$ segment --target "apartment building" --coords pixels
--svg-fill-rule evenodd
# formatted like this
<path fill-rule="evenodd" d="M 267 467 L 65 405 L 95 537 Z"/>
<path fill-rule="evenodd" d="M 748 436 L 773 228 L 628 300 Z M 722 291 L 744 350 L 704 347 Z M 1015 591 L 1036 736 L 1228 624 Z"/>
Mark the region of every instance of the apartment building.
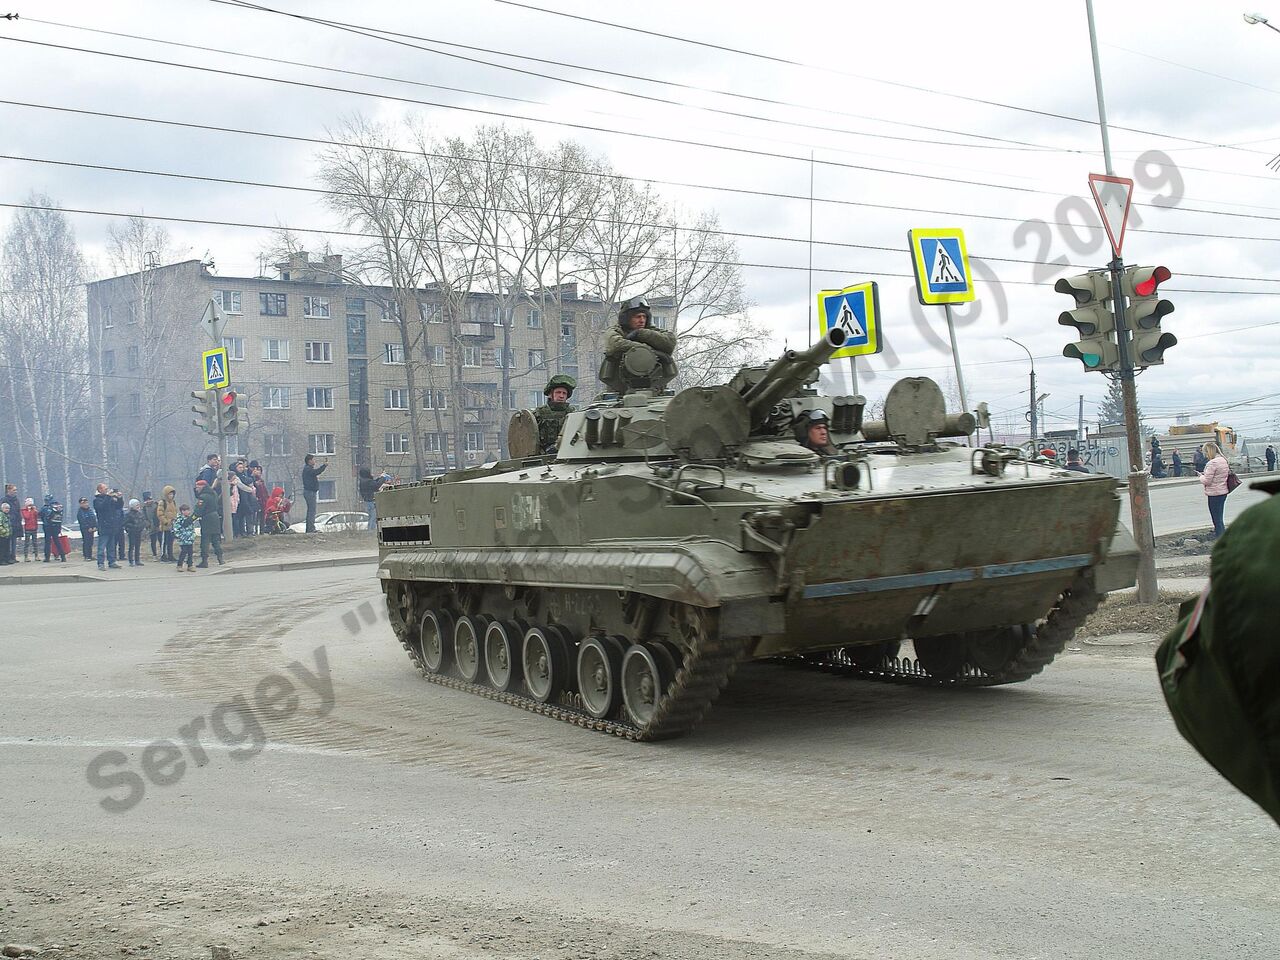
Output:
<path fill-rule="evenodd" d="M 191 424 L 189 391 L 199 389 L 200 353 L 211 346 L 198 322 L 209 299 L 219 304 L 227 321 L 222 341 L 230 357 L 232 388 L 238 392 L 243 432 L 231 440 L 232 453 L 262 461 L 269 480 L 297 496 L 304 454 L 330 458 L 318 500 L 342 510 L 357 503 L 356 470 L 363 465 L 407 479 L 416 475 L 412 422 L 416 413 L 421 437 L 423 474 L 500 458 L 506 425 L 513 411 L 543 403 L 542 389 L 550 374 L 567 373 L 580 379 L 580 397 L 594 394 L 603 331 L 615 320 L 607 305 L 581 296 L 575 283 L 502 301 L 481 292 L 466 297 L 467 318 L 449 329 L 438 291 L 428 286 L 399 301 L 390 288 L 361 286 L 347 281 L 340 256 L 313 258 L 302 252 L 275 266 L 274 277 L 223 277 L 193 259 L 87 285 L 95 408 L 101 411 L 101 447 L 114 475 L 155 487 L 188 482 L 216 441 Z M 669 305 L 655 307 L 655 323 L 669 324 Z M 416 382 L 412 396 L 408 384 L 410 367 Z"/>

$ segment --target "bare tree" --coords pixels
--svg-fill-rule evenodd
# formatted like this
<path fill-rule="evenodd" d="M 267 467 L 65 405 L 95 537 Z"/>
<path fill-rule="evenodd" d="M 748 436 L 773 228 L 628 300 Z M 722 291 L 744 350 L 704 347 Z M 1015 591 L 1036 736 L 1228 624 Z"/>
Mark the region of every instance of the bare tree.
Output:
<path fill-rule="evenodd" d="M 70 497 L 73 464 L 80 460 L 71 448 L 72 422 L 84 416 L 87 393 L 87 335 L 84 300 L 85 263 L 68 218 L 46 196 L 32 195 L 27 202 L 32 208 L 18 211 L 4 239 L 0 289 L 0 349 L 5 367 L 9 404 L 5 436 L 16 438 L 16 447 L 30 453 L 26 483 L 61 495 L 64 504 Z"/>

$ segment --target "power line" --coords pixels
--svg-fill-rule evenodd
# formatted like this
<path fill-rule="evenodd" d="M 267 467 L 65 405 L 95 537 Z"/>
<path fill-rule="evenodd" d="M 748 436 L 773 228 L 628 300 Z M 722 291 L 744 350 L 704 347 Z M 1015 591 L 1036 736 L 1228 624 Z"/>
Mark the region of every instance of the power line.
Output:
<path fill-rule="evenodd" d="M 493 2 L 538 13 L 576 20 L 625 31 L 785 65 L 809 69 L 938 96 L 1055 119 L 1093 126 L 1098 124 L 1094 120 L 940 90 L 837 69 L 825 65 L 811 64 L 763 53 L 660 32 L 529 4 L 515 0 L 493 0 Z M 1110 129 L 1172 139 L 1204 146 L 1268 155 L 1267 151 L 1246 150 L 1242 147 L 1123 126 L 1112 123 Z M 236 0 L 232 5 L 243 6 L 257 6 Z M 227 3 L 231 0 L 212 0 L 218 3 Z"/>
<path fill-rule="evenodd" d="M 281 140 L 325 147 L 337 146 L 364 149 L 381 153 L 451 160 L 469 160 L 479 163 L 492 162 L 481 159 L 380 145 L 371 145 L 328 138 L 321 138 L 149 117 L 22 101 L 0 99 L 2 105 L 198 130 Z M 811 198 L 805 195 L 721 185 L 629 176 L 616 173 L 505 161 L 509 166 L 555 173 L 573 172 L 592 177 L 758 197 L 792 200 L 808 203 Z M 1027 218 L 982 213 L 876 203 L 829 197 L 813 197 L 816 203 L 893 211 L 902 211 L 1012 223 L 1025 223 Z M 1102 226 L 1049 220 L 1046 225 L 1101 232 Z M 1129 232 L 1164 232 L 1196 238 L 1220 238 L 1214 234 L 1156 231 L 1135 228 Z M 1135 203 L 1134 206 L 1163 210 L 1178 210 L 1164 205 Z M 1226 238 L 1231 239 L 1251 239 L 1266 240 L 1270 238 Z"/>
<path fill-rule="evenodd" d="M 354 231 L 209 219 L 97 210 L 84 208 L 58 207 L 54 208 L 61 213 L 121 218 L 131 218 L 170 223 L 186 223 L 200 225 L 290 232 L 326 236 L 339 236 L 366 239 L 381 239 L 380 235 Z M 746 269 L 766 269 L 797 272 L 808 272 L 809 268 L 805 265 L 780 264 L 722 260 L 722 265 Z M 1210 290 L 1191 288 L 1164 288 L 1169 292 L 1215 295 L 1243 295 L 1280 296 L 1280 291 Z M 877 276 L 914 279 L 914 274 L 878 270 L 870 271 L 855 267 L 828 268 L 818 267 L 817 272 L 843 275 L 873 273 Z M 995 285 L 1048 286 L 1047 282 L 1014 280 L 997 278 L 992 282 L 973 276 L 973 282 Z M 7 202 L 0 202 L 0 208 L 35 210 L 47 210 L 51 208 L 38 205 Z M 660 254 L 636 255 L 637 260 L 671 261 L 673 257 Z M 509 251 L 518 251 L 524 249 L 510 245 L 489 243 L 486 247 Z M 590 255 L 591 251 L 565 249 L 563 253 L 575 255 Z"/>
<path fill-rule="evenodd" d="M 791 125 L 829 132 L 959 147 L 1070 153 L 1089 152 L 929 125 L 919 124 L 860 114 L 816 108 L 793 102 L 745 95 L 734 92 L 628 74 L 550 59 L 533 57 L 515 52 L 475 46 L 360 24 L 323 18 L 232 0 L 210 0 L 214 2 L 247 10 L 282 16 L 433 54 L 493 68 L 608 93 L 691 109 L 707 111 L 734 117 Z M 991 141 L 987 144 L 924 140 L 865 132 L 844 130 L 827 126 L 767 117 L 658 97 L 525 69 L 508 64 L 455 54 L 409 42 L 413 40 L 566 68 L 710 93 L 795 109 L 804 109 L 918 129 Z"/>
<path fill-rule="evenodd" d="M 124 167 L 6 154 L 0 154 L 0 160 L 34 163 L 127 174 L 316 194 L 337 197 L 354 197 L 359 195 L 351 192 L 306 186 Z M 708 228 L 678 224 L 680 230 L 692 233 L 776 242 L 805 243 L 841 248 L 888 252 L 900 254 L 906 251 L 901 247 L 834 241 Z M 626 220 L 561 213 L 562 219 L 629 227 L 674 228 L 677 224 Z M 1033 259 L 974 255 L 977 259 L 993 262 L 1061 266 L 1067 269 L 1088 270 L 1086 265 L 1052 263 Z M 1260 278 L 1241 276 L 1179 273 L 1179 276 L 1209 279 L 1222 279 L 1280 283 L 1280 278 Z M 521 211 L 498 207 L 479 207 L 471 204 L 450 203 L 450 207 L 518 215 Z M 374 194 L 371 199 L 417 204 L 426 202 L 405 197 Z"/>
<path fill-rule="evenodd" d="M 754 148 L 690 140 L 631 130 L 621 130 L 568 121 L 540 118 L 488 109 L 429 101 L 393 94 L 382 94 L 329 85 L 137 56 L 120 53 L 26 39 L 0 36 L 3 41 L 213 74 L 274 83 L 330 93 L 338 93 L 531 123 L 551 125 L 565 128 L 779 160 L 810 163 L 810 158 Z M 817 164 L 827 167 L 1023 193 L 1048 196 L 1059 196 L 1060 192 L 996 183 L 905 171 L 833 160 L 816 160 Z"/>

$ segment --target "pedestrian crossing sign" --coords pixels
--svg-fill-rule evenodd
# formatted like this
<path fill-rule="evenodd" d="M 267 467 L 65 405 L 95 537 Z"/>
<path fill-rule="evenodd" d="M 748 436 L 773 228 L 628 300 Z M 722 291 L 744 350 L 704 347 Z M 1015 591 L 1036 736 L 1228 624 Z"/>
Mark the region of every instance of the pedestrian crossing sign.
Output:
<path fill-rule="evenodd" d="M 216 348 L 202 352 L 202 366 L 204 389 L 209 390 L 229 387 L 231 382 L 228 360 L 228 354 L 226 348 Z"/>
<path fill-rule="evenodd" d="M 845 344 L 833 353 L 832 358 L 866 356 L 880 353 L 883 348 L 879 327 L 878 283 L 871 281 L 838 290 L 821 291 L 818 295 L 818 315 L 820 331 L 823 336 L 836 327 L 841 327 L 846 335 Z"/>
<path fill-rule="evenodd" d="M 911 251 L 919 301 L 925 305 L 951 304 L 974 301 L 975 295 L 963 232 L 957 228 L 942 229 L 914 229 L 908 231 L 909 246 Z"/>

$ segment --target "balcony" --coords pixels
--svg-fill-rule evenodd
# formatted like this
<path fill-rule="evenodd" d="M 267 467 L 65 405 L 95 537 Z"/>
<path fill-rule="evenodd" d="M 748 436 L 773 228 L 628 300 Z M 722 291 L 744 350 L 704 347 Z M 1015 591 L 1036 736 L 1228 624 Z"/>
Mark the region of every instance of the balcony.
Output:
<path fill-rule="evenodd" d="M 488 340 L 496 339 L 495 329 L 496 325 L 492 322 L 481 322 L 469 321 L 460 323 L 459 330 L 459 336 Z"/>

